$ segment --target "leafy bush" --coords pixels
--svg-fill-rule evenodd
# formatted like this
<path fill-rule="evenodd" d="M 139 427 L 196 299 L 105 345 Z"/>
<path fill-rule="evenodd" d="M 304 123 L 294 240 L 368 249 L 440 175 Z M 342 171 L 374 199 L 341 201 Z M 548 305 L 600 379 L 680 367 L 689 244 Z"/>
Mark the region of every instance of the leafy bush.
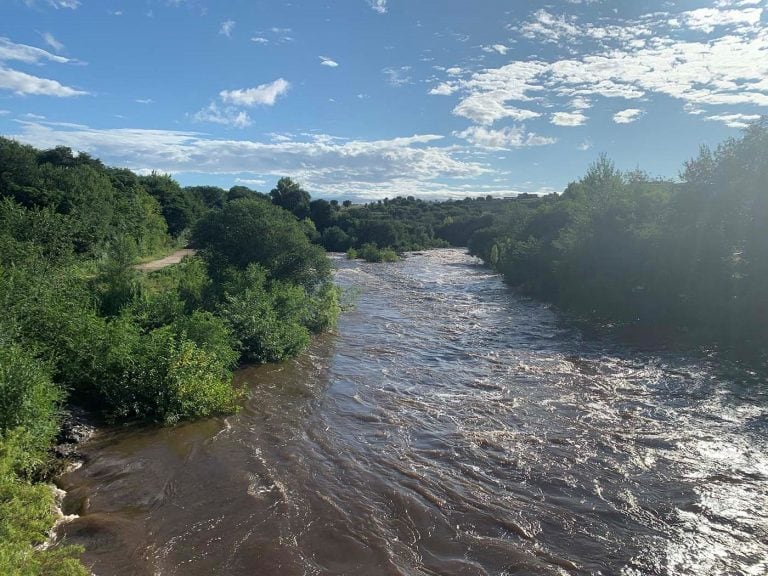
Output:
<path fill-rule="evenodd" d="M 282 360 L 298 353 L 309 343 L 309 329 L 303 324 L 308 315 L 309 302 L 306 292 L 302 287 L 279 281 L 268 282 L 266 271 L 259 266 L 251 265 L 245 272 L 238 275 L 226 285 L 227 289 L 219 308 L 219 314 L 229 326 L 236 339 L 243 361 L 259 363 Z"/>
<path fill-rule="evenodd" d="M 42 484 L 33 484 L 18 475 L 17 470 L 28 462 L 30 450 L 25 431 L 19 427 L 0 434 L 0 574 L 19 576 L 85 576 L 89 573 L 78 561 L 79 548 L 66 546 L 50 549 L 43 549 L 37 546 L 46 541 L 49 531 L 55 520 L 53 493 L 49 486 Z"/>
<path fill-rule="evenodd" d="M 229 265 L 244 270 L 249 264 L 259 264 L 266 270 L 271 278 L 300 284 L 311 291 L 330 279 L 331 269 L 330 262 L 321 247 L 311 244 L 300 223 L 288 212 L 264 200 L 240 199 L 229 203 L 220 211 L 212 211 L 197 223 L 193 233 L 193 244 L 201 249 L 214 275 L 220 275 Z"/>
<path fill-rule="evenodd" d="M 16 472 L 30 473 L 41 464 L 46 451 L 58 429 L 57 406 L 61 396 L 60 390 L 54 386 L 49 373 L 30 353 L 17 345 L 0 343 L 0 438 L 16 429 L 17 445 L 24 447 L 25 460 L 16 462 Z"/>
<path fill-rule="evenodd" d="M 400 259 L 396 252 L 390 248 L 379 249 L 375 244 L 365 244 L 358 249 L 350 249 L 347 254 L 347 259 L 354 259 L 356 258 L 363 259 L 368 262 L 372 262 L 376 263 L 383 262 L 398 262 Z"/>

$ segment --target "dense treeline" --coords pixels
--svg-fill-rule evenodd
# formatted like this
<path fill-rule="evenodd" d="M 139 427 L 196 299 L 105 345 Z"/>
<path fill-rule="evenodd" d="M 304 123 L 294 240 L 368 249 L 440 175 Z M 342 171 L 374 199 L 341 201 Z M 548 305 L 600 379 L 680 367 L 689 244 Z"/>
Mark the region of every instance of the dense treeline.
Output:
<path fill-rule="evenodd" d="M 366 204 L 356 205 L 347 200 L 341 203 L 336 200 L 314 199 L 297 183 L 288 178 L 282 178 L 270 193 L 273 203 L 291 212 L 304 222 L 309 237 L 329 251 L 344 252 L 353 249 L 352 253 L 368 259 L 389 259 L 391 255 L 381 253 L 382 248 L 401 252 L 451 246 L 466 246 L 470 237 L 475 231 L 489 226 L 494 221 L 494 215 L 507 207 L 512 200 L 490 197 L 468 198 L 453 201 L 429 202 L 412 197 L 387 198 Z M 524 195 L 516 201 L 528 198 L 536 202 L 538 197 Z"/>
<path fill-rule="evenodd" d="M 639 172 L 620 173 L 605 157 L 601 157 L 578 182 L 570 184 L 560 197 L 546 199 L 533 208 L 520 204 L 496 218 L 491 226 L 475 233 L 469 243 L 470 250 L 503 274 L 506 280 L 526 293 L 555 302 L 562 307 L 602 319 L 682 329 L 707 341 L 763 348 L 768 331 L 768 122 L 764 120 L 749 127 L 740 138 L 727 140 L 714 150 L 703 147 L 698 156 L 685 164 L 679 183 L 651 179 Z"/>
<path fill-rule="evenodd" d="M 639 171 L 621 172 L 604 156 L 594 163 L 583 178 L 569 185 L 562 194 L 543 197 L 524 195 L 509 199 L 480 198 L 440 202 L 398 197 L 360 205 L 313 199 L 287 178 L 271 193 L 274 200 L 301 217 L 309 215 L 317 232 L 313 238 L 327 249 L 374 261 L 393 260 L 395 252 L 452 245 L 465 246 L 502 274 L 506 281 L 523 292 L 596 319 L 683 330 L 704 341 L 759 347 L 768 334 L 768 120 L 763 119 L 746 130 L 741 138 L 728 140 L 713 150 L 702 148 L 698 157 L 685 164 L 679 182 L 654 179 Z"/>
<path fill-rule="evenodd" d="M 37 482 L 51 474 L 50 447 L 58 431 L 61 408 L 66 401 L 88 406 L 109 420 L 147 420 L 166 424 L 235 410 L 241 392 L 232 386 L 232 371 L 238 362 L 277 361 L 301 351 L 312 334 L 332 326 L 339 312 L 338 301 L 325 252 L 310 241 L 310 226 L 276 205 L 266 196 L 238 186 L 227 192 L 214 187 L 183 188 L 167 175 L 138 176 L 127 170 L 111 168 L 85 154 L 74 155 L 65 147 L 42 152 L 0 137 L 0 366 L 0 574 L 85 574 L 72 548 L 38 548 L 53 522 L 52 491 Z M 200 255 L 146 276 L 132 268 L 137 259 L 167 252 L 191 238 Z"/>

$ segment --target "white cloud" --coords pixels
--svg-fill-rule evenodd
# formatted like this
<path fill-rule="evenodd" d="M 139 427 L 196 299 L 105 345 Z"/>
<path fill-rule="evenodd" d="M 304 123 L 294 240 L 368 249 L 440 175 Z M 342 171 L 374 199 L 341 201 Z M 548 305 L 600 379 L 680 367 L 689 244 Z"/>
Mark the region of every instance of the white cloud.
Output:
<path fill-rule="evenodd" d="M 644 114 L 644 110 L 639 109 L 635 108 L 629 108 L 618 112 L 613 115 L 613 121 L 618 124 L 626 124 L 634 122 L 638 119 Z"/>
<path fill-rule="evenodd" d="M 547 61 L 537 58 L 513 61 L 501 67 L 479 70 L 468 78 L 448 77 L 431 89 L 430 94 L 460 97 L 453 112 L 478 124 L 489 125 L 514 113 L 521 102 L 532 114 L 557 105 L 570 108 L 573 112 L 558 113 L 553 120 L 564 125 L 578 125 L 584 121 L 574 113 L 588 109 L 599 98 L 616 98 L 633 101 L 660 95 L 680 100 L 688 112 L 712 105 L 748 105 L 768 107 L 768 26 L 760 25 L 760 8 L 744 8 L 747 4 L 731 3 L 739 9 L 680 12 L 676 17 L 668 13 L 648 14 L 634 20 L 604 19 L 592 24 L 582 24 L 575 18 L 555 15 L 545 10 L 538 10 L 529 21 L 509 29 L 540 41 L 561 42 L 569 57 Z M 716 26 L 717 34 L 697 42 L 679 31 L 682 24 L 700 29 Z M 676 20 L 678 28 L 669 23 Z"/>
<path fill-rule="evenodd" d="M 266 38 L 258 36 L 256 36 L 251 38 L 251 41 L 261 44 L 268 44 L 269 40 Z"/>
<path fill-rule="evenodd" d="M 433 88 L 429 92 L 429 94 L 434 95 L 449 95 L 453 94 L 456 90 L 456 86 L 450 83 L 444 82 Z"/>
<path fill-rule="evenodd" d="M 565 16 L 556 16 L 544 9 L 540 9 L 533 15 L 533 19 L 525 23 L 518 28 L 510 27 L 514 31 L 519 31 L 522 36 L 529 39 L 539 38 L 549 42 L 555 42 L 559 41 L 564 37 L 574 36 L 579 34 L 579 28 L 574 24 L 575 18 L 568 18 Z"/>
<path fill-rule="evenodd" d="M 581 126 L 586 122 L 587 118 L 582 112 L 578 111 L 574 112 L 557 112 L 552 114 L 550 122 L 555 125 L 568 127 Z"/>
<path fill-rule="evenodd" d="M 576 110 L 583 110 L 588 109 L 592 107 L 592 102 L 588 99 L 580 96 L 570 100 L 569 107 Z"/>
<path fill-rule="evenodd" d="M 54 80 L 42 78 L 11 69 L 0 67 L 0 90 L 8 90 L 20 95 L 40 95 L 60 97 L 70 97 L 74 96 L 87 95 L 87 92 L 75 89 L 64 85 Z"/>
<path fill-rule="evenodd" d="M 34 64 L 46 60 L 61 63 L 67 63 L 72 61 L 70 59 L 50 53 L 43 49 L 23 44 L 17 44 L 4 37 L 0 37 L 0 61 L 18 61 L 29 64 Z"/>
<path fill-rule="evenodd" d="M 243 178 L 276 178 L 288 174 L 302 182 L 311 191 L 327 191 L 339 195 L 342 190 L 376 197 L 391 196 L 421 189 L 422 193 L 445 196 L 454 195 L 466 196 L 469 189 L 482 187 L 467 181 L 492 171 L 486 166 L 476 162 L 460 160 L 454 147 L 435 146 L 443 137 L 430 134 L 376 141 L 342 140 L 326 135 L 316 135 L 305 141 L 260 142 L 249 140 L 214 139 L 196 132 L 131 129 L 96 129 L 83 126 L 62 126 L 51 123 L 23 121 L 18 134 L 9 135 L 14 139 L 40 147 L 67 146 L 90 153 L 109 163 L 145 172 L 153 170 L 172 173 L 228 174 Z"/>
<path fill-rule="evenodd" d="M 260 85 L 254 88 L 226 91 L 221 91 L 219 94 L 223 102 L 241 106 L 252 106 L 259 105 L 270 106 L 274 105 L 278 97 L 286 93 L 290 87 L 290 83 L 282 78 L 280 78 L 270 83 Z"/>
<path fill-rule="evenodd" d="M 593 146 L 593 143 L 588 139 L 586 139 L 577 145 L 577 149 L 581 151 L 586 151 L 590 150 Z"/>
<path fill-rule="evenodd" d="M 388 9 L 387 6 L 387 0 L 367 0 L 370 7 L 376 12 L 380 14 L 386 14 Z"/>
<path fill-rule="evenodd" d="M 141 104 L 145 104 L 145 105 L 154 103 L 153 99 L 149 98 L 145 98 L 147 99 L 136 99 L 135 102 Z"/>
<path fill-rule="evenodd" d="M 548 145 L 557 142 L 556 138 L 547 137 L 541 136 L 531 132 L 526 132 L 525 126 L 507 127 L 496 130 L 487 128 L 482 126 L 472 126 L 460 132 L 454 132 L 455 136 L 462 138 L 475 145 L 480 147 L 492 149 L 502 149 L 517 148 Z"/>
<path fill-rule="evenodd" d="M 236 22 L 232 20 L 227 20 L 222 22 L 219 30 L 219 34 L 224 35 L 230 37 L 233 30 L 236 24 Z"/>
<path fill-rule="evenodd" d="M 491 53 L 495 52 L 502 55 L 506 55 L 509 50 L 507 46 L 500 44 L 493 44 L 495 45 L 486 46 L 482 47 L 483 51 Z"/>
<path fill-rule="evenodd" d="M 49 32 L 46 32 L 42 34 L 43 41 L 54 50 L 57 52 L 61 52 L 64 48 L 64 45 L 59 41 Z"/>
<path fill-rule="evenodd" d="M 39 64 L 45 61 L 60 63 L 69 63 L 74 61 L 64 57 L 53 54 L 43 49 L 23 44 L 17 44 L 4 37 L 0 37 L 0 90 L 9 90 L 20 95 L 45 95 L 61 97 L 68 97 L 88 94 L 87 92 L 65 86 L 55 80 L 42 78 L 3 66 L 1 62 L 10 61 L 17 61 L 26 64 Z"/>
<path fill-rule="evenodd" d="M 11 114 L 10 113 L 10 111 L 8 110 L 0 109 L 0 116 L 5 115 Z"/>
<path fill-rule="evenodd" d="M 80 0 L 48 0 L 48 3 L 55 8 L 62 8 L 75 9 L 80 5 Z"/>
<path fill-rule="evenodd" d="M 321 65 L 334 68 L 339 66 L 339 64 L 335 61 L 325 56 L 320 56 L 321 64 Z"/>
<path fill-rule="evenodd" d="M 737 9 L 729 10 L 722 10 L 714 8 L 702 8 L 695 10 L 684 12 L 679 17 L 687 27 L 695 30 L 699 30 L 709 34 L 714 31 L 717 27 L 724 26 L 743 25 L 754 26 L 760 23 L 762 12 L 762 8 Z"/>
<path fill-rule="evenodd" d="M 761 116 L 757 114 L 750 114 L 735 113 L 731 114 L 723 114 L 708 116 L 703 119 L 706 121 L 718 121 L 723 123 L 727 126 L 733 128 L 744 128 L 748 127 L 750 123 L 761 118 Z"/>
<path fill-rule="evenodd" d="M 384 68 L 382 71 L 385 75 L 389 84 L 396 87 L 402 86 L 411 83 L 411 78 L 410 74 L 411 66 L 403 66 L 398 68 L 390 67 Z"/>
<path fill-rule="evenodd" d="M 194 114 L 193 119 L 199 122 L 210 122 L 240 128 L 249 126 L 252 122 L 250 118 L 246 112 L 232 107 L 228 107 L 220 108 L 216 103 L 212 102 L 209 106 L 200 110 Z"/>

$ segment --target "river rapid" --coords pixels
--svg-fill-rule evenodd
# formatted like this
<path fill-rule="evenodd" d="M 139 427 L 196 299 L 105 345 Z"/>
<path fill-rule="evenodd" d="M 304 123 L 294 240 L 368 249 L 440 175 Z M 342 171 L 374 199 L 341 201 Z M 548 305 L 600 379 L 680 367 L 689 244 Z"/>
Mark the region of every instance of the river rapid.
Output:
<path fill-rule="evenodd" d="M 395 264 L 369 264 L 336 259 L 338 283 L 356 293 L 354 308 L 343 314 L 337 332 L 317 338 L 307 352 L 287 363 L 240 369 L 236 379 L 248 385 L 249 397 L 239 414 L 165 429 L 104 430 L 82 448 L 86 464 L 59 479 L 67 493 L 63 511 L 79 516 L 59 528 L 59 538 L 85 547 L 84 561 L 96 575 L 515 575 L 524 574 L 665 575 L 768 574 L 768 387 L 763 376 L 711 356 L 632 347 L 607 337 L 586 335 L 540 303 L 521 298 L 461 249 L 414 254 Z"/>

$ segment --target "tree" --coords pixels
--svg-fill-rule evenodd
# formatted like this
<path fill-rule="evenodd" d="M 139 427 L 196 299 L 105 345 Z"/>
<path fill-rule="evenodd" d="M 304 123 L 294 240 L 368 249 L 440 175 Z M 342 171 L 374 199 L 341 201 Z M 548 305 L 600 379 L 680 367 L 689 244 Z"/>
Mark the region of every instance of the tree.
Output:
<path fill-rule="evenodd" d="M 294 282 L 302 285 L 311 292 L 330 278 L 331 266 L 323 250 L 309 241 L 300 222 L 287 212 L 263 200 L 241 199 L 229 203 L 220 211 L 210 212 L 197 223 L 192 236 L 193 245 L 201 249 L 214 272 L 222 272 L 227 265 L 244 270 L 249 264 L 259 264 L 265 267 L 271 278 Z"/>
<path fill-rule="evenodd" d="M 310 210 L 310 217 L 314 222 L 317 229 L 321 233 L 333 224 L 334 216 L 334 212 L 333 205 L 326 200 L 322 199 L 318 199 L 310 202 L 309 206 Z"/>
<path fill-rule="evenodd" d="M 309 205 L 310 201 L 310 194 L 301 188 L 298 183 L 287 177 L 282 177 L 278 182 L 275 188 L 270 191 L 270 195 L 274 204 L 291 212 L 298 218 L 302 219 L 309 216 L 310 209 Z"/>

